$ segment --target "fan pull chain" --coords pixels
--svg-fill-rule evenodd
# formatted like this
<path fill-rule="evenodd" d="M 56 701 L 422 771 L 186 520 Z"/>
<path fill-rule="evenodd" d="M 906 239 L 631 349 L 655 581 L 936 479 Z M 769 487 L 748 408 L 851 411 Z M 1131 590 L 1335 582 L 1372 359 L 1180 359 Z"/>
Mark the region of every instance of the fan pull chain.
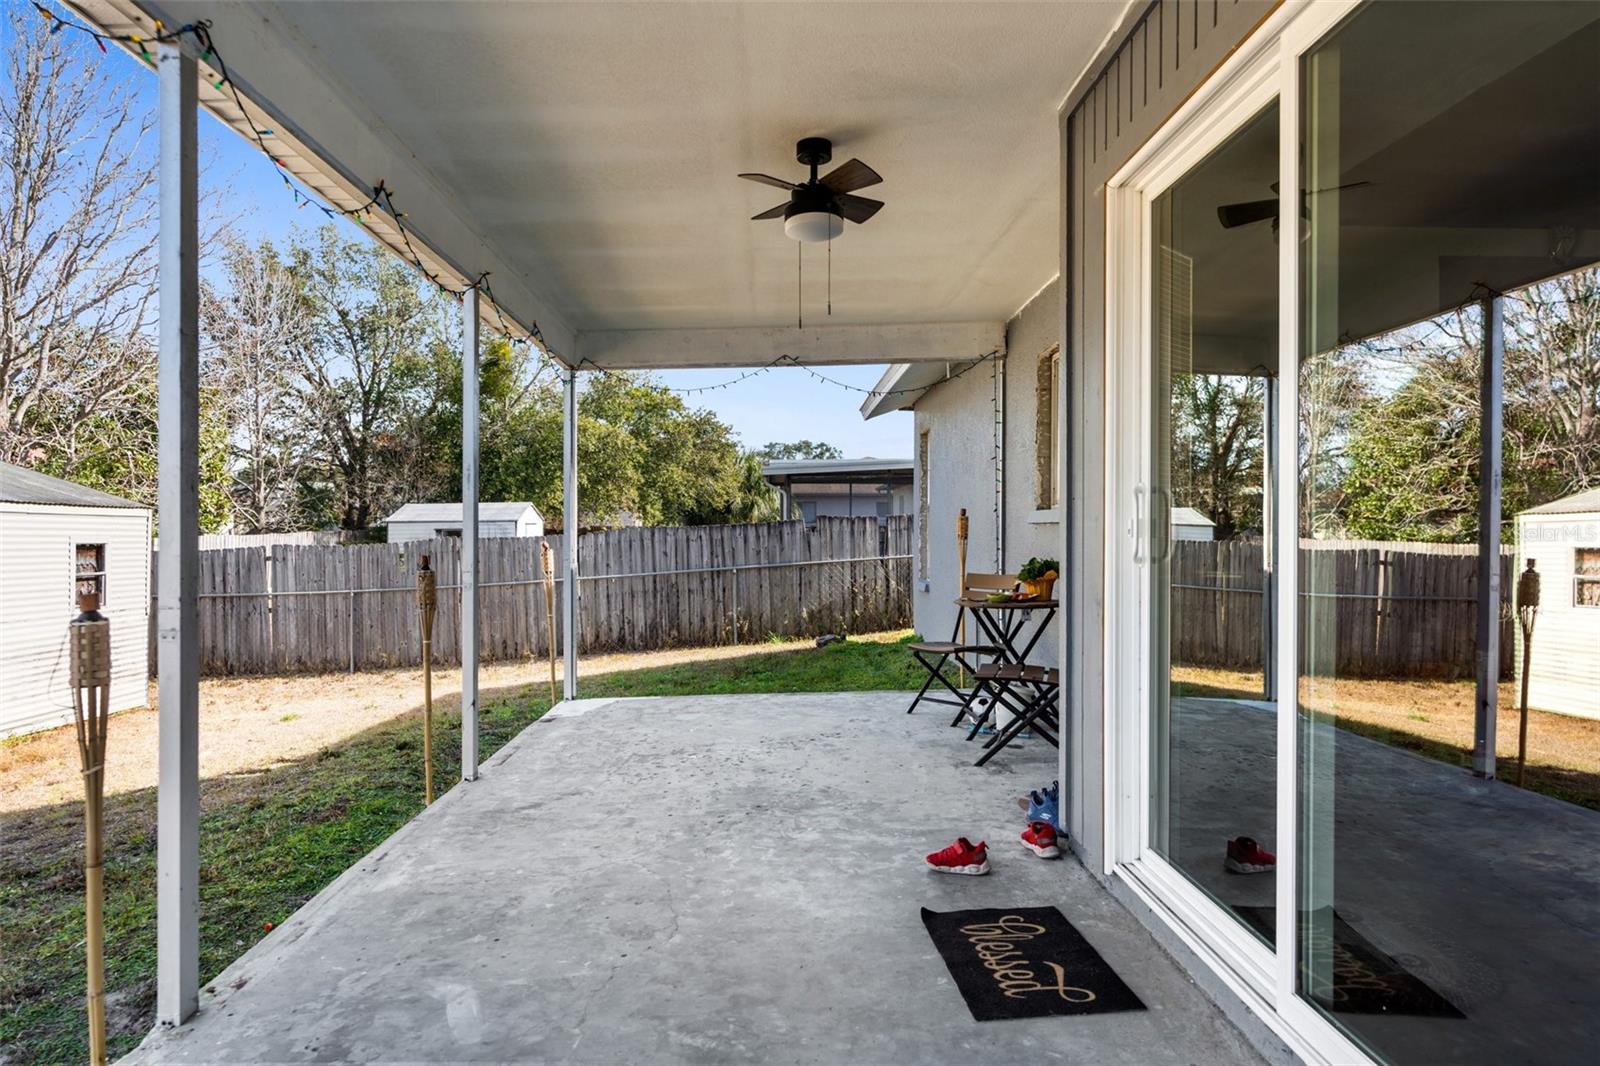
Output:
<path fill-rule="evenodd" d="M 826 291 L 827 315 L 831 317 L 831 254 L 832 232 L 832 225 L 830 219 L 829 230 L 829 234 L 827 244 L 827 274 Z"/>
<path fill-rule="evenodd" d="M 802 284 L 803 270 L 802 244 L 796 241 L 797 253 L 797 329 L 803 329 L 803 288 Z"/>

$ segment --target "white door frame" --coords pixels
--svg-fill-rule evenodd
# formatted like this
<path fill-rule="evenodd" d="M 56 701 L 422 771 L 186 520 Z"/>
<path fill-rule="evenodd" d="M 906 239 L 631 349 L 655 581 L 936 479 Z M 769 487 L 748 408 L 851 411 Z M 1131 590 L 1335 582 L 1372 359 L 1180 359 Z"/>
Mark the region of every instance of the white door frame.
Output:
<path fill-rule="evenodd" d="M 1279 189 L 1299 189 L 1300 57 L 1360 4 L 1356 0 L 1290 1 L 1276 9 L 1107 184 L 1105 575 L 1105 874 L 1120 877 L 1295 1053 L 1310 1062 L 1365 1063 L 1373 1059 L 1296 993 L 1297 704 L 1289 702 L 1277 716 L 1277 927 L 1274 946 L 1267 946 L 1150 847 L 1150 566 L 1146 564 L 1152 538 L 1148 443 L 1150 430 L 1151 212 L 1152 201 L 1275 100 L 1279 107 Z M 1297 589 L 1298 539 L 1296 535 L 1299 329 L 1299 243 L 1289 238 L 1278 243 L 1280 377 L 1277 398 L 1279 528 L 1275 532 L 1275 580 L 1280 591 Z M 1287 605 L 1275 613 L 1275 650 L 1280 702 L 1298 695 L 1298 611 Z"/>

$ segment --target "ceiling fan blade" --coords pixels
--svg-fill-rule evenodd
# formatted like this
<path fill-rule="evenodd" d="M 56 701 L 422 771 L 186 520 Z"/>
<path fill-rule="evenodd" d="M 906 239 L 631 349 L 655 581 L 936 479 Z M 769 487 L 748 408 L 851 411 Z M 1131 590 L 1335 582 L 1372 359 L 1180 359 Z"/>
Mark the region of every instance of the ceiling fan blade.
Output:
<path fill-rule="evenodd" d="M 796 188 L 795 184 L 782 179 L 759 173 L 741 173 L 737 177 L 789 190 Z"/>
<path fill-rule="evenodd" d="M 1218 217 L 1223 228 L 1233 228 L 1277 217 L 1278 213 L 1278 200 L 1274 198 L 1222 205 L 1217 208 Z"/>
<path fill-rule="evenodd" d="M 1331 187 L 1310 190 L 1309 194 L 1323 194 L 1331 192 L 1364 187 L 1373 184 L 1369 181 L 1358 181 Z"/>
<path fill-rule="evenodd" d="M 845 194 L 835 197 L 843 217 L 858 224 L 864 223 L 872 217 L 884 206 L 883 202 L 868 198 Z"/>
<path fill-rule="evenodd" d="M 782 217 L 789 206 L 789 202 L 785 202 L 751 217 L 751 220 L 762 220 Z"/>
<path fill-rule="evenodd" d="M 821 178 L 820 183 L 835 193 L 844 194 L 879 183 L 883 180 L 880 175 L 869 166 L 857 159 L 852 158 Z"/>

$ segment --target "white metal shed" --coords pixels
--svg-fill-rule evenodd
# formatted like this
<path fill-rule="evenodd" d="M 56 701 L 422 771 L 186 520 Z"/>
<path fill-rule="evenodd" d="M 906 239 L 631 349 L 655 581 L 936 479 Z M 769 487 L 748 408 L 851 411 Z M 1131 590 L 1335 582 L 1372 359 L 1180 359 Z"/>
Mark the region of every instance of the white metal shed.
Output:
<path fill-rule="evenodd" d="M 67 654 L 68 623 L 77 613 L 76 595 L 80 584 L 97 586 L 111 629 L 113 671 L 110 695 L 113 712 L 147 704 L 150 585 L 151 512 L 140 504 L 21 467 L 0 463 L 0 737 L 32 732 L 72 720 Z"/>
<path fill-rule="evenodd" d="M 460 502 L 445 503 L 407 503 L 386 519 L 388 543 L 393 543 L 449 536 L 459 536 L 463 527 L 463 508 Z M 530 502 L 479 502 L 479 538 L 532 537 L 543 535 L 544 525 L 541 513 Z"/>
<path fill-rule="evenodd" d="M 1205 541 L 1215 540 L 1215 524 L 1203 513 L 1193 507 L 1174 507 L 1171 512 L 1172 537 L 1176 540 Z"/>
<path fill-rule="evenodd" d="M 1535 708 L 1600 720 L 1600 487 L 1581 492 L 1523 512 L 1517 516 L 1518 576 L 1533 562 L 1541 578 L 1541 601 L 1533 634 L 1529 682 L 1529 705 Z M 1520 627 L 1518 631 L 1517 667 L 1521 669 L 1522 649 Z"/>

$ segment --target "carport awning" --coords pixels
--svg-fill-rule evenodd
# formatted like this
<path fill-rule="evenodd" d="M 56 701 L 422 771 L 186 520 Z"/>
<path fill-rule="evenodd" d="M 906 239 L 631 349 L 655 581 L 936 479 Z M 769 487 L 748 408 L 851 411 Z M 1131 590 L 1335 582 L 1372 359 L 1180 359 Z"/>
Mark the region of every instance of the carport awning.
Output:
<path fill-rule="evenodd" d="M 1122 5 L 1089 2 L 1022 4 L 453 4 L 171 0 L 74 0 L 83 15 L 113 32 L 151 33 L 156 17 L 171 26 L 206 18 L 232 78 L 286 169 L 338 204 L 359 205 L 381 179 L 392 192 L 427 266 L 458 287 L 488 270 L 495 300 L 515 330 L 536 325 L 565 362 L 610 367 L 761 365 L 787 353 L 811 362 L 967 360 L 992 349 L 1008 315 L 1057 270 L 1058 105 L 1122 14 Z M 835 163 L 859 156 L 884 176 L 872 194 L 888 205 L 866 226 L 850 224 L 832 248 L 804 246 L 804 290 L 797 294 L 797 250 L 776 221 L 750 222 L 784 193 L 736 178 L 744 170 L 800 179 L 794 141 L 810 134 L 833 139 Z M 238 128 L 248 129 L 230 97 L 206 81 L 200 100 Z M 399 243 L 391 220 L 376 212 L 368 226 L 381 239 Z M 807 328 L 795 328 L 802 293 Z"/>

